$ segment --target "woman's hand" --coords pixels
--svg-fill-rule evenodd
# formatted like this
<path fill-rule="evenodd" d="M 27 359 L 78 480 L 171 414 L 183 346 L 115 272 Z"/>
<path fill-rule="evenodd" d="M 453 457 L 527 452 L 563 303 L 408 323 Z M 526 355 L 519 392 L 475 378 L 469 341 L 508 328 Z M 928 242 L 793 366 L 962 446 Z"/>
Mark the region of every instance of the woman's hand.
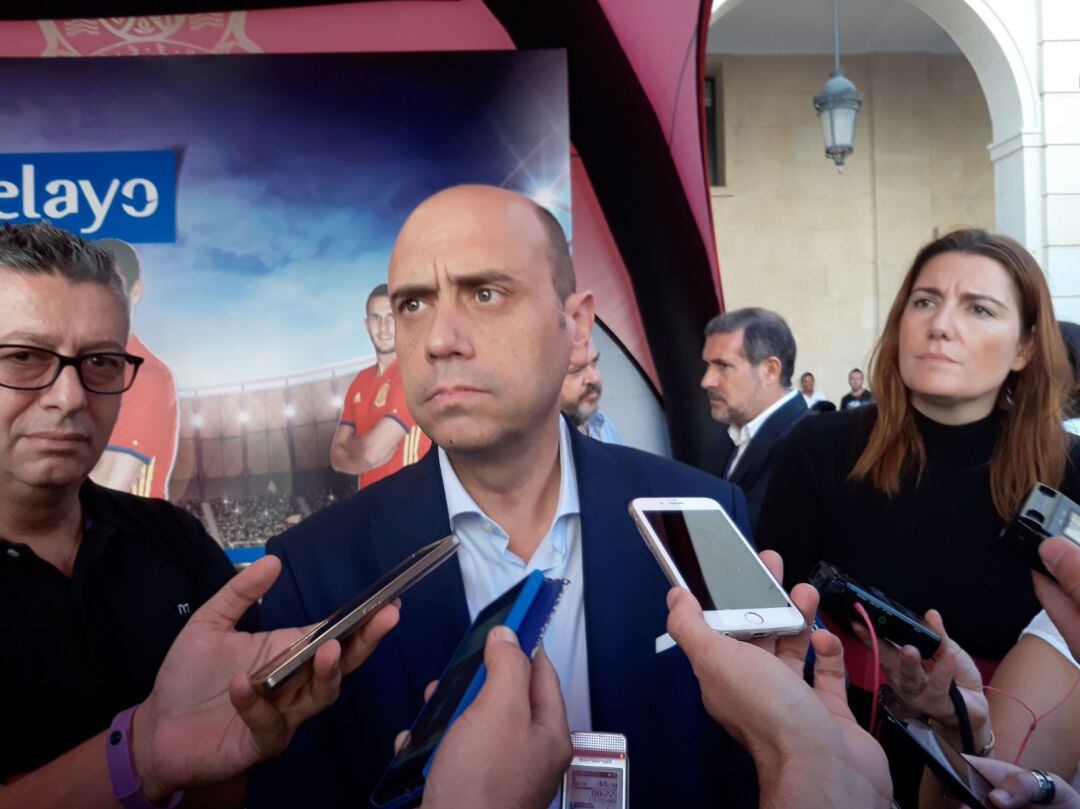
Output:
<path fill-rule="evenodd" d="M 929 610 L 925 617 L 926 625 L 941 637 L 942 641 L 932 660 L 924 660 L 915 646 L 907 645 L 899 648 L 887 642 L 879 644 L 880 662 L 892 687 L 901 699 L 936 722 L 940 731 L 954 743 L 959 739 L 960 725 L 949 691 L 950 685 L 954 680 L 965 703 L 970 721 L 976 749 L 982 749 L 989 745 L 992 737 L 989 719 L 989 709 L 980 672 L 971 657 L 955 641 L 948 637 L 940 614 L 935 610 Z M 869 645 L 870 637 L 864 626 L 856 622 L 854 630 L 859 639 Z"/>
<path fill-rule="evenodd" d="M 995 787 L 989 796 L 991 803 L 1000 809 L 1017 809 L 1028 806 L 1035 805 L 1040 797 L 1040 781 L 1032 772 L 1005 762 L 971 756 L 966 756 L 970 763 Z M 1037 804 L 1054 809 L 1080 809 L 1080 795 L 1060 777 L 1047 773 L 1054 786 L 1054 798 Z"/>

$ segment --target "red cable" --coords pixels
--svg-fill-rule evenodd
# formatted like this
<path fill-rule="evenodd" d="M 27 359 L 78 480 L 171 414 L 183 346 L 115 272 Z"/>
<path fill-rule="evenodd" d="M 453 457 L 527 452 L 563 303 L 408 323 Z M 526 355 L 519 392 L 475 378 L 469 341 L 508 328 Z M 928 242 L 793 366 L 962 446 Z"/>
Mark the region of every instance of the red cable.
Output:
<path fill-rule="evenodd" d="M 854 608 L 864 622 L 871 637 L 873 657 L 873 687 L 870 720 L 868 731 L 873 735 L 877 726 L 877 715 L 880 686 L 880 660 L 878 639 L 870 617 L 861 603 L 855 602 Z"/>
<path fill-rule="evenodd" d="M 1002 690 L 989 686 L 984 686 L 984 691 L 990 691 L 1012 700 L 1020 705 L 1032 717 L 1032 721 L 1011 764 L 1017 765 L 1039 723 L 1064 706 L 1080 685 L 1080 677 L 1077 677 L 1070 688 L 1061 700 L 1040 716 L 1036 715 L 1022 700 Z M 873 688 L 870 721 L 868 730 L 873 735 L 877 726 L 877 714 L 880 685 L 880 658 L 878 640 L 873 624 L 867 612 L 861 603 L 856 602 L 853 607 L 865 624 L 871 639 L 873 658 Z"/>
<path fill-rule="evenodd" d="M 1039 723 L 1065 705 L 1080 684 L 1080 677 L 1077 677 L 1068 691 L 1062 699 L 1051 708 L 1040 716 L 1036 716 L 1034 712 L 1020 699 L 1002 690 L 989 686 L 984 686 L 984 691 L 990 691 L 1012 700 L 1020 705 L 1032 718 L 1032 722 L 1020 745 L 1012 764 L 1017 765 Z"/>

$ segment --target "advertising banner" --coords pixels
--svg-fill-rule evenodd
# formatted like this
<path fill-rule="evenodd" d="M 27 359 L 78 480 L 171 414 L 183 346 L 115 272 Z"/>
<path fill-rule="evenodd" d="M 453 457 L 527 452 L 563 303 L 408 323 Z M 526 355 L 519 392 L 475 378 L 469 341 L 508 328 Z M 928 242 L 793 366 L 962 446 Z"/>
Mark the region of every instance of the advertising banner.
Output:
<path fill-rule="evenodd" d="M 524 193 L 550 209 L 571 234 L 566 66 L 562 51 L 427 54 L 329 54 L 135 57 L 119 59 L 2 59 L 0 73 L 8 100 L 0 112 L 0 221 L 47 219 L 111 250 L 125 279 L 134 317 L 130 351 L 146 358 L 94 478 L 111 486 L 182 502 L 228 546 L 253 545 L 358 486 L 347 439 L 374 418 L 369 408 L 400 423 L 400 442 L 391 463 L 414 463 L 430 446 L 403 408 L 394 374 L 392 321 L 374 290 L 384 281 L 395 234 L 412 208 L 435 190 L 461 183 L 488 183 Z"/>

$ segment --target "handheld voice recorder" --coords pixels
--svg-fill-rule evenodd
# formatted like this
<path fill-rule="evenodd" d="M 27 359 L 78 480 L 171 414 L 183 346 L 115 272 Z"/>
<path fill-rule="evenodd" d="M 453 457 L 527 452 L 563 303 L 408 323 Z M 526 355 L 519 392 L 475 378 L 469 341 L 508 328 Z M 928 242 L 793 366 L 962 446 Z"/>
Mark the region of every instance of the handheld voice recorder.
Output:
<path fill-rule="evenodd" d="M 573 759 L 563 779 L 561 809 L 628 809 L 628 775 L 627 738 L 621 734 L 589 732 L 573 732 L 571 736 Z"/>
<path fill-rule="evenodd" d="M 1004 527 L 999 536 L 1001 540 L 1010 551 L 1031 568 L 1045 575 L 1051 576 L 1039 556 L 1039 547 L 1044 539 L 1054 536 L 1061 536 L 1075 544 L 1080 546 L 1080 506 L 1061 493 L 1039 482 L 1035 486 L 1019 509 L 1017 516 Z"/>

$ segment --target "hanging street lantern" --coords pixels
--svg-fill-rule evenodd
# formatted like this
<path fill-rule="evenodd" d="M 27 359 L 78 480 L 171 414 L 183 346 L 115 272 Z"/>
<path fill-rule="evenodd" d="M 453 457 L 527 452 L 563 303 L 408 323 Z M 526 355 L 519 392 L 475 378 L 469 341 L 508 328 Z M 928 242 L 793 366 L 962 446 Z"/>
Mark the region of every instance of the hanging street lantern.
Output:
<path fill-rule="evenodd" d="M 821 124 L 826 156 L 834 161 L 840 172 L 847 157 L 853 152 L 856 120 L 863 100 L 862 95 L 845 75 L 840 65 L 838 0 L 834 0 L 834 67 L 821 91 L 813 100 L 813 105 Z"/>

